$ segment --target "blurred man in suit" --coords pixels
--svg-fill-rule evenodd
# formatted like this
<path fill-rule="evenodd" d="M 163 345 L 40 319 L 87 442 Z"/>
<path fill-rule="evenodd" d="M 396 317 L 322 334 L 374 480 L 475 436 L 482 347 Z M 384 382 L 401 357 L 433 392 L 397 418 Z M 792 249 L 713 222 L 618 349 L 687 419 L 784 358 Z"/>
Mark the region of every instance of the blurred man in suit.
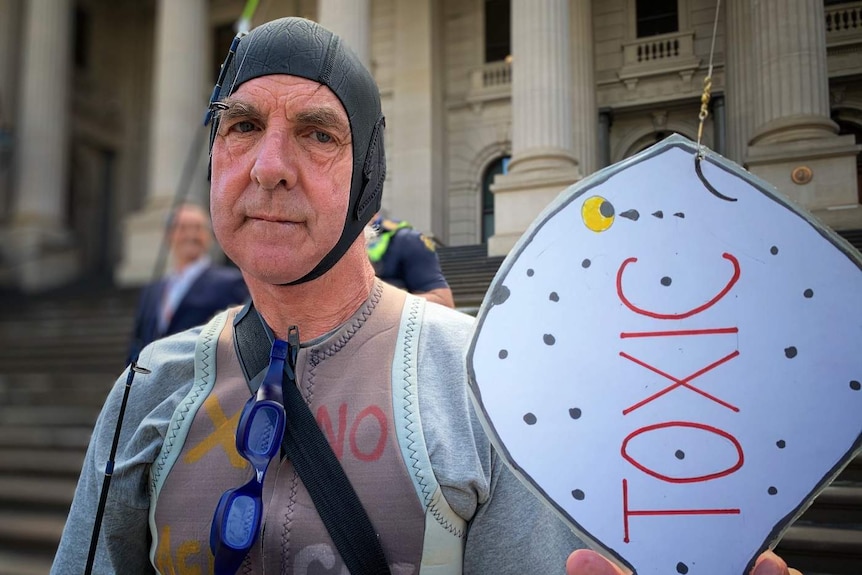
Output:
<path fill-rule="evenodd" d="M 162 279 L 144 287 L 140 298 L 127 363 L 147 344 L 162 337 L 176 333 L 207 322 L 218 312 L 230 306 L 242 303 L 248 298 L 248 291 L 239 269 L 226 266 L 214 265 L 208 253 L 213 241 L 210 219 L 206 211 L 196 204 L 186 203 L 179 206 L 172 215 L 169 226 L 171 260 L 169 273 Z"/>

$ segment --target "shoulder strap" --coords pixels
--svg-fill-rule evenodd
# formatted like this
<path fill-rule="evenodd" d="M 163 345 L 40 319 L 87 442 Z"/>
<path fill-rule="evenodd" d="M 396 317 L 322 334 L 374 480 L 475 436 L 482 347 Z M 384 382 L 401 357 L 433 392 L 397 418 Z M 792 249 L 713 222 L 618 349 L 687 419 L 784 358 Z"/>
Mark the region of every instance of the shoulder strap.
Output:
<path fill-rule="evenodd" d="M 295 360 L 299 345 L 298 332 L 292 329 L 288 337 L 290 362 L 286 362 L 282 383 L 287 422 L 282 447 L 283 452 L 292 462 L 350 573 L 356 574 L 389 575 L 390 571 L 376 531 L 338 460 L 296 385 L 295 376 Z M 266 367 L 270 343 L 261 318 L 251 305 L 249 310 L 235 324 L 236 348 L 247 378 L 252 378 Z"/>

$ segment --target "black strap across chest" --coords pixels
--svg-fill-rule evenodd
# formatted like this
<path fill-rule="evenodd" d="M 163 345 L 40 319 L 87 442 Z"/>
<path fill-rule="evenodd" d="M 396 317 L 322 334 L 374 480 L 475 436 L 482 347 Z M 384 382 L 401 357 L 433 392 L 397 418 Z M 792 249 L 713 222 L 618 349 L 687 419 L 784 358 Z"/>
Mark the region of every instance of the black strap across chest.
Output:
<path fill-rule="evenodd" d="M 331 447 L 296 385 L 294 363 L 299 347 L 298 331 L 292 328 L 288 338 L 288 357 L 294 360 L 286 362 L 282 382 L 286 420 L 286 427 L 281 450 L 289 458 L 306 488 L 320 516 L 350 573 L 354 575 L 389 575 L 390 571 L 378 536 L 363 506 Z M 249 381 L 268 366 L 271 344 L 261 317 L 252 307 L 234 325 L 236 349 L 246 377 Z"/>

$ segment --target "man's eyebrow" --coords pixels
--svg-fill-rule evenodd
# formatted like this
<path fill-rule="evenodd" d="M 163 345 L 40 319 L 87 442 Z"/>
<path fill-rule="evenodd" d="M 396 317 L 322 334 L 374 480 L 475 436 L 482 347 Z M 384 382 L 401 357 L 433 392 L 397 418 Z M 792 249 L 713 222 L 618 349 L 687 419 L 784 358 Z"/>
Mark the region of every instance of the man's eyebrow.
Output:
<path fill-rule="evenodd" d="M 254 105 L 240 100 L 228 98 L 220 102 L 221 106 L 220 115 L 223 120 L 229 120 L 239 118 L 259 119 L 264 116 Z"/>
<path fill-rule="evenodd" d="M 329 107 L 318 107 L 299 111 L 296 115 L 295 119 L 297 123 L 329 129 L 343 133 L 349 133 L 349 127 L 343 118 L 333 109 Z"/>

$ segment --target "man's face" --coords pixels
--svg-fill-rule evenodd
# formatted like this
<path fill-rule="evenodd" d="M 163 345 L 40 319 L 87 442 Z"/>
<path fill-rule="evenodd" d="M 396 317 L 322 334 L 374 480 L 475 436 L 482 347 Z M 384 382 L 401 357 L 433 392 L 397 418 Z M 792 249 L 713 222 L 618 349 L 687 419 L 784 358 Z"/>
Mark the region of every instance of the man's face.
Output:
<path fill-rule="evenodd" d="M 203 210 L 188 206 L 182 206 L 176 213 L 172 222 L 170 239 L 172 256 L 176 265 L 185 266 L 206 254 L 211 245 L 212 238 L 210 230 L 209 220 Z"/>
<path fill-rule="evenodd" d="M 307 79 L 285 75 L 269 75 L 246 81 L 224 102 L 229 107 L 222 112 L 212 152 L 211 207 L 214 231 L 225 253 L 247 273 L 266 283 L 281 284 L 297 280 L 307 273 L 333 248 L 340 236 L 348 208 L 352 170 L 352 149 L 349 123 L 342 105 L 329 88 Z"/>

